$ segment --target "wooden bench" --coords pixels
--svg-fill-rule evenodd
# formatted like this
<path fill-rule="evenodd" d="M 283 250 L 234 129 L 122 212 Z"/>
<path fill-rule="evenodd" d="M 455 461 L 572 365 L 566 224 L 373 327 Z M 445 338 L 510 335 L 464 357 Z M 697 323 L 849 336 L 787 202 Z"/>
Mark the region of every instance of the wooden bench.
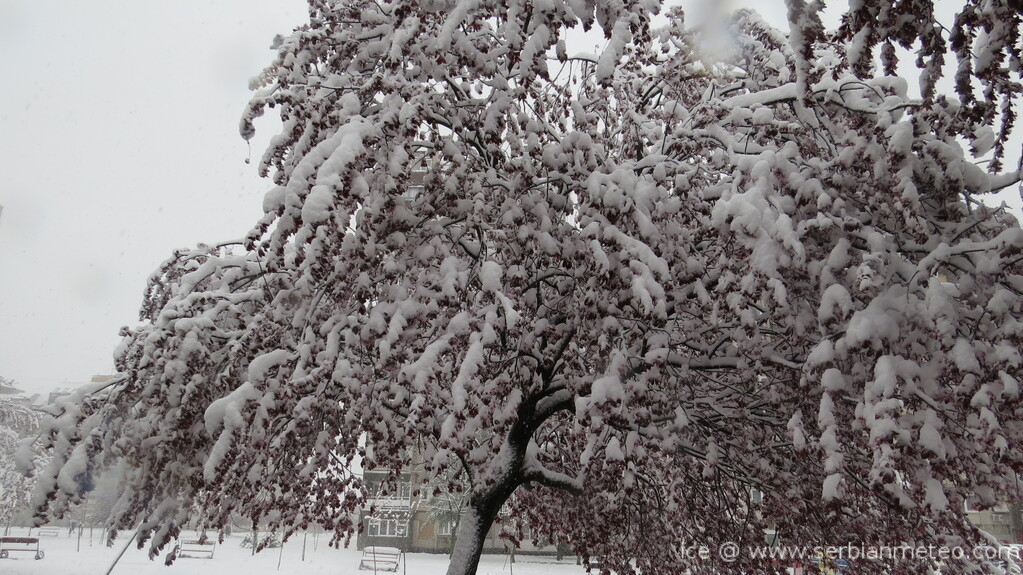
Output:
<path fill-rule="evenodd" d="M 214 540 L 182 540 L 179 544 L 176 553 L 176 557 L 191 557 L 212 559 L 214 555 L 216 544 Z"/>
<path fill-rule="evenodd" d="M 60 528 L 55 526 L 48 526 L 44 527 L 39 527 L 36 534 L 40 537 L 58 537 L 60 534 Z"/>
<path fill-rule="evenodd" d="M 380 570 L 397 571 L 402 553 L 400 549 L 391 547 L 367 546 L 364 550 L 358 569 L 371 569 L 375 571 Z"/>
<path fill-rule="evenodd" d="M 42 559 L 46 555 L 40 547 L 38 537 L 0 537 L 0 559 L 8 558 L 12 552 L 23 552 L 34 553 L 35 559 L 38 560 Z"/>

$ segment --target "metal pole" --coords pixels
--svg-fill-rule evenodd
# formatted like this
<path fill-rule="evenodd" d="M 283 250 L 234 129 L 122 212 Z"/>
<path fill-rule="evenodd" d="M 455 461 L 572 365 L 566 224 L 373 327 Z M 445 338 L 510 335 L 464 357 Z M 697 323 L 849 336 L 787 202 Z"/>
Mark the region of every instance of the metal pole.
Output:
<path fill-rule="evenodd" d="M 1019 543 L 1023 542 L 1023 508 L 1021 510 L 1019 480 L 1018 475 L 1014 472 L 1016 491 L 1015 497 L 1009 507 L 1012 533 L 1012 538 L 1014 543 Z"/>
<path fill-rule="evenodd" d="M 109 575 L 113 570 L 127 549 L 135 539 L 138 534 L 138 529 L 136 529 L 132 536 L 126 543 L 120 552 L 114 560 L 107 571 L 106 571 L 105 575 Z"/>

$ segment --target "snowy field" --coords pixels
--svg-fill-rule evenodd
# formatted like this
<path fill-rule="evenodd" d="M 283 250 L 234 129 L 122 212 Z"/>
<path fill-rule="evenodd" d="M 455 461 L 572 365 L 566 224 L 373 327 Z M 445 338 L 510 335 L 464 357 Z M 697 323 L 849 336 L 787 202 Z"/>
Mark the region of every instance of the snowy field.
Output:
<path fill-rule="evenodd" d="M 112 571 L 112 575 L 265 575 L 281 573 L 292 575 L 367 575 L 373 571 L 357 569 L 362 552 L 352 549 L 334 549 L 327 546 L 329 535 L 296 535 L 280 549 L 268 549 L 253 556 L 251 550 L 241 547 L 242 535 L 228 537 L 222 545 L 218 545 L 212 559 L 182 557 L 169 567 L 163 565 L 162 560 L 150 561 L 144 552 L 131 546 Z M 125 540 L 119 540 L 113 548 L 104 547 L 97 529 L 91 542 L 86 528 L 79 546 L 77 537 L 68 537 L 64 528 L 59 536 L 39 538 L 46 557 L 35 561 L 31 553 L 14 553 L 10 559 L 0 559 L 0 575 L 104 575 L 123 546 Z M 518 557 L 513 565 L 505 555 L 485 555 L 481 561 L 478 575 L 583 575 L 586 571 L 570 557 L 559 562 L 553 557 Z M 398 574 L 443 575 L 447 566 L 447 556 L 430 554 L 408 554 L 398 570 Z M 13 529 L 10 536 L 26 536 L 27 530 Z M 305 545 L 305 558 L 303 562 L 303 541 Z"/>

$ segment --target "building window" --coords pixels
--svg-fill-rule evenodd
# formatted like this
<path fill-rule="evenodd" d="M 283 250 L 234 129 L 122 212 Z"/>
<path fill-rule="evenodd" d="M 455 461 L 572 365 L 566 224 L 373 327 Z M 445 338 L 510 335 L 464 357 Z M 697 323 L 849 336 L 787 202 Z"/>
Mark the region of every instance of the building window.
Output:
<path fill-rule="evenodd" d="M 416 199 L 419 195 L 425 191 L 425 186 L 421 185 L 410 185 L 402 195 L 405 201 L 412 201 Z"/>
<path fill-rule="evenodd" d="M 440 520 L 437 525 L 437 529 L 438 535 L 443 536 L 449 536 L 453 534 L 455 523 L 453 520 Z"/>
<path fill-rule="evenodd" d="M 369 536 L 390 537 L 405 537 L 407 534 L 407 522 L 394 519 L 384 519 L 370 518 L 368 521 L 368 527 L 367 531 Z"/>
<path fill-rule="evenodd" d="M 969 513 L 974 513 L 983 510 L 976 497 L 967 497 L 964 502 L 965 506 L 965 511 Z M 1000 503 L 990 507 L 991 513 L 1008 513 L 1009 509 L 1008 505 L 1004 503 Z"/>
<path fill-rule="evenodd" d="M 397 488 L 384 489 L 384 482 L 367 481 L 365 485 L 368 491 L 374 498 L 383 499 L 397 499 L 407 501 L 411 500 L 412 494 L 412 485 L 410 481 L 405 480 L 398 483 Z"/>

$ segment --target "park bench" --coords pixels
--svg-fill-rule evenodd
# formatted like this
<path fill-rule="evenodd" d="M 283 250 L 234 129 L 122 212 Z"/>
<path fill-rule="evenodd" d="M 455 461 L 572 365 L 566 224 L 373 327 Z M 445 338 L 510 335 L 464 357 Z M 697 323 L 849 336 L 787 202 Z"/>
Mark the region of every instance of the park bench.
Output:
<path fill-rule="evenodd" d="M 43 558 L 45 554 L 40 547 L 38 537 L 11 537 L 0 537 L 0 559 L 8 558 L 12 552 L 21 552 L 34 553 L 35 559 L 39 560 Z"/>
<path fill-rule="evenodd" d="M 364 550 L 358 569 L 371 569 L 375 571 L 380 570 L 397 571 L 402 552 L 400 549 L 391 547 L 367 546 Z"/>
<path fill-rule="evenodd" d="M 176 553 L 177 557 L 192 557 L 213 559 L 216 543 L 212 540 L 182 540 L 179 544 Z"/>
<path fill-rule="evenodd" d="M 44 527 L 39 527 L 36 532 L 36 535 L 40 537 L 58 537 L 60 534 L 60 528 L 55 526 L 46 526 Z"/>

